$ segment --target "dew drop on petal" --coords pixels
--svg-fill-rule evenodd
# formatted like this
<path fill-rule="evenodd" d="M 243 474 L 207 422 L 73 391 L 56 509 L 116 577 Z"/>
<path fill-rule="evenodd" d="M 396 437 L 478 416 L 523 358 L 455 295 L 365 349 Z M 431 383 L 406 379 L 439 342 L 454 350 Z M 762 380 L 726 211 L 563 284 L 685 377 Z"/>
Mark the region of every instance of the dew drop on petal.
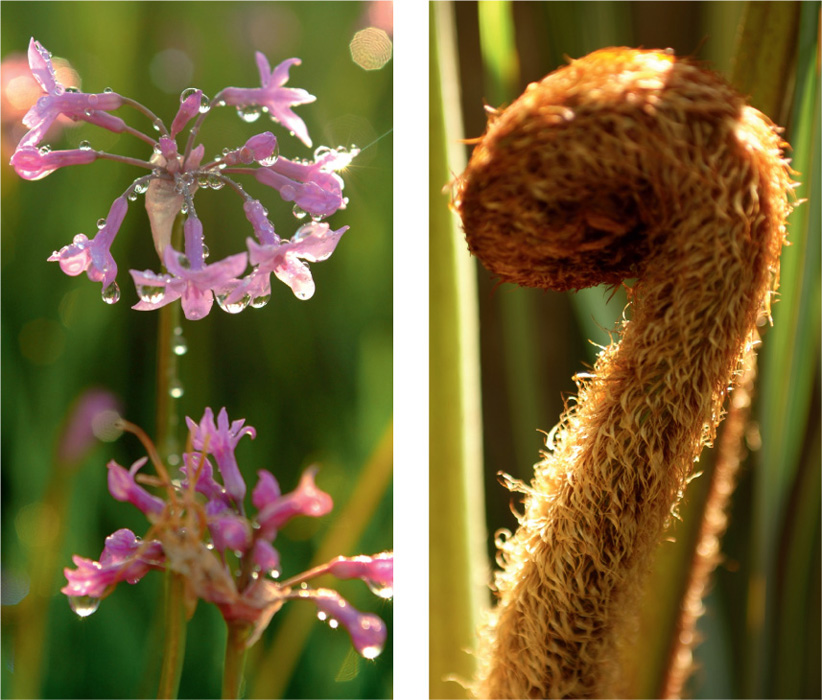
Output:
<path fill-rule="evenodd" d="M 75 94 L 80 92 L 79 88 L 72 86 L 65 88 L 65 93 L 70 93 Z"/>
<path fill-rule="evenodd" d="M 201 98 L 201 103 L 199 107 L 199 113 L 207 113 L 210 109 L 210 99 L 204 93 Z"/>
<path fill-rule="evenodd" d="M 104 93 L 109 94 L 113 92 L 113 90 L 111 87 L 107 87 L 104 89 Z"/>
<path fill-rule="evenodd" d="M 143 285 L 137 285 L 137 292 L 143 302 L 154 304 L 161 302 L 165 295 L 165 286 Z"/>
<path fill-rule="evenodd" d="M 339 621 L 334 618 L 330 618 L 328 621 L 328 625 L 333 629 L 337 629 L 339 625 Z"/>
<path fill-rule="evenodd" d="M 297 204 L 295 204 L 292 209 L 292 214 L 298 219 L 304 219 L 308 213 Z"/>
<path fill-rule="evenodd" d="M 79 143 L 79 149 L 85 151 L 91 150 L 91 145 L 89 141 L 85 140 L 84 140 Z"/>
<path fill-rule="evenodd" d="M 102 290 L 102 298 L 105 303 L 109 304 L 113 304 L 119 301 L 120 297 L 120 290 L 116 280 L 107 287 Z"/>
<path fill-rule="evenodd" d="M 313 233 L 315 229 L 314 225 L 310 224 L 305 224 L 300 227 L 291 238 L 291 242 L 297 242 L 301 241 Z M 303 211 L 303 216 L 305 213 Z"/>
<path fill-rule="evenodd" d="M 328 616 L 326 615 L 328 614 L 323 611 L 318 611 L 317 616 L 318 620 L 322 621 L 326 620 Z"/>
<path fill-rule="evenodd" d="M 197 88 L 189 87 L 182 91 L 180 95 L 180 103 L 184 102 L 188 97 L 197 92 Z"/>
<path fill-rule="evenodd" d="M 380 655 L 382 651 L 382 647 L 377 645 L 372 645 L 364 647 L 361 651 L 361 654 L 364 658 L 369 659 L 373 659 Z"/>
<path fill-rule="evenodd" d="M 106 225 L 106 219 L 104 218 L 100 218 L 97 222 L 97 226 L 98 230 L 99 230 L 103 229 Z"/>
<path fill-rule="evenodd" d="M 101 599 L 88 596 L 69 596 L 68 599 L 71 609 L 81 618 L 87 617 L 94 613 L 98 609 Z"/>
<path fill-rule="evenodd" d="M 91 94 L 89 95 L 88 96 L 88 103 L 90 107 L 96 107 L 99 99 L 96 94 Z"/>
<path fill-rule="evenodd" d="M 52 151 L 50 150 L 52 150 L 50 145 L 47 144 L 40 147 L 39 150 L 40 155 L 46 155 Z"/>
<path fill-rule="evenodd" d="M 203 243 L 202 250 L 202 254 L 204 259 L 209 257 L 210 253 L 210 251 L 207 245 Z"/>

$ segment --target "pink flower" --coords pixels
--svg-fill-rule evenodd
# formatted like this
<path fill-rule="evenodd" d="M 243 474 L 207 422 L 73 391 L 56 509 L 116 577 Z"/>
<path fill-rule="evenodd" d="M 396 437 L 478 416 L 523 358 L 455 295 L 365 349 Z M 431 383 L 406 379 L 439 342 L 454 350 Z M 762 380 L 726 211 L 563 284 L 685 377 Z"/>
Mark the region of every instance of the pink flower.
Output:
<path fill-rule="evenodd" d="M 47 260 L 59 262 L 61 269 L 67 274 L 73 276 L 86 272 L 89 279 L 102 283 L 104 292 L 116 283 L 117 266 L 111 254 L 110 249 L 124 219 L 128 206 L 127 197 L 121 196 L 114 201 L 105 220 L 94 239 L 89 240 L 85 234 L 75 236 L 72 243 L 53 253 Z"/>
<path fill-rule="evenodd" d="M 241 109 L 257 106 L 264 108 L 272 118 L 291 131 L 306 145 L 310 147 L 312 143 L 304 122 L 292 111 L 290 107 L 313 102 L 317 99 L 302 89 L 282 87 L 288 80 L 289 69 L 293 65 L 300 65 L 301 61 L 295 57 L 282 62 L 272 70 L 265 55 L 257 51 L 255 55 L 261 79 L 261 88 L 241 88 L 229 87 L 221 91 L 215 100 L 222 100 L 225 104 L 235 106 Z"/>
<path fill-rule="evenodd" d="M 98 157 L 95 151 L 80 149 L 51 151 L 46 149 L 41 149 L 31 146 L 16 149 L 10 161 L 15 170 L 20 177 L 32 181 L 42 179 L 59 168 L 74 165 L 88 164 L 94 162 Z"/>
<path fill-rule="evenodd" d="M 30 130 L 21 140 L 17 149 L 28 146 L 37 146 L 55 119 L 61 114 L 91 122 L 103 127 L 115 130 L 118 123 L 124 125 L 123 121 L 109 115 L 110 119 L 99 119 L 100 113 L 119 108 L 123 103 L 123 98 L 115 93 L 90 94 L 67 90 L 57 80 L 50 58 L 50 54 L 36 41 L 32 37 L 28 51 L 29 63 L 33 76 L 47 94 L 39 99 L 23 118 L 23 122 Z"/>
<path fill-rule="evenodd" d="M 283 496 L 270 498 L 273 491 L 267 489 L 267 496 L 255 489 L 255 497 L 253 501 L 259 512 L 257 518 L 265 538 L 270 539 L 274 537 L 279 529 L 294 517 L 300 515 L 318 517 L 327 514 L 333 507 L 333 500 L 329 495 L 318 488 L 314 481 L 314 477 L 318 470 L 315 466 L 305 470 L 298 486 L 295 490 Z"/>
<path fill-rule="evenodd" d="M 327 589 L 319 589 L 311 591 L 304 591 L 298 592 L 297 596 L 309 599 L 316 605 L 319 612 L 320 619 L 327 620 L 332 627 L 336 627 L 338 623 L 342 624 L 348 631 L 355 649 L 363 656 L 370 659 L 374 658 L 380 654 L 385 643 L 387 632 L 384 622 L 376 615 L 359 612 L 335 591 Z"/>
<path fill-rule="evenodd" d="M 259 182 L 276 189 L 284 201 L 293 202 L 313 217 L 328 217 L 346 205 L 342 196 L 343 181 L 336 173 L 323 170 L 321 164 L 302 164 L 281 157 L 272 165 L 260 168 L 253 173 Z"/>
<path fill-rule="evenodd" d="M 144 544 L 128 529 L 119 529 L 107 538 L 99 562 L 74 555 L 72 559 L 77 569 L 63 569 L 68 583 L 60 591 L 66 595 L 72 597 L 87 597 L 99 599 L 108 593 L 111 588 L 121 581 L 126 581 L 135 585 L 150 569 L 162 569 L 164 557 L 160 542 Z"/>
<path fill-rule="evenodd" d="M 141 467 L 143 467 L 149 458 L 145 457 L 136 461 L 128 471 L 113 460 L 108 463 L 108 479 L 109 491 L 116 500 L 130 503 L 139 509 L 145 514 L 159 515 L 164 511 L 165 503 L 162 499 L 151 494 L 145 489 L 136 483 L 135 476 Z"/>
<path fill-rule="evenodd" d="M 186 422 L 192 434 L 193 448 L 200 450 L 204 449 L 215 458 L 227 492 L 238 504 L 242 502 L 246 492 L 246 487 L 233 452 L 243 435 L 248 435 L 253 439 L 257 436 L 254 427 L 244 426 L 245 420 L 241 419 L 229 422 L 226 409 L 222 408 L 215 423 L 212 410 L 207 408 L 199 425 L 186 416 Z"/>

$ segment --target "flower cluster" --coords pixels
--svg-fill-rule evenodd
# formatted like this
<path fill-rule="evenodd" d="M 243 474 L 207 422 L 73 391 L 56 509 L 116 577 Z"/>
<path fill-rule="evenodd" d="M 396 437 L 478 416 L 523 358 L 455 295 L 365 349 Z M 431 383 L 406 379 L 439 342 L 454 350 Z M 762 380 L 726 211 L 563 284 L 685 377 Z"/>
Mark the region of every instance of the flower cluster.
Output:
<path fill-rule="evenodd" d="M 368 659 L 380 654 L 386 638 L 386 624 L 376 615 L 359 612 L 333 589 L 309 587 L 307 581 L 328 573 L 339 579 L 359 578 L 383 599 L 393 596 L 393 553 L 386 552 L 370 556 L 341 557 L 281 581 L 280 557 L 273 543 L 280 529 L 296 515 L 318 517 L 327 514 L 333 506 L 331 497 L 315 485 L 316 468 L 306 469 L 295 491 L 283 494 L 274 475 L 261 469 L 250 499 L 257 513 L 253 518 L 245 514 L 246 487 L 234 456 L 234 449 L 243 436 L 256 437 L 256 431 L 242 420 L 230 421 L 224 407 L 216 418 L 209 407 L 198 424 L 188 417 L 189 451 L 183 455 L 182 480 L 172 482 L 153 445 L 139 428 L 121 420 L 122 428 L 138 434 L 149 454 L 127 469 L 113 461 L 108 463 L 108 488 L 114 499 L 132 504 L 143 512 L 152 525 L 143 539 L 128 529 L 119 529 L 107 538 L 99 562 L 74 555 L 75 569 L 64 569 L 68 584 L 61 589 L 78 615 L 90 615 L 119 582 L 136 583 L 152 569 L 170 569 L 185 578 L 187 605 L 192 613 L 198 598 L 216 605 L 228 623 L 246 623 L 249 627 L 248 646 L 254 643 L 286 600 L 305 599 L 316 605 L 319 618 L 347 628 L 356 651 Z M 150 457 L 159 477 L 138 474 Z M 168 496 L 164 500 L 140 484 L 163 488 Z M 214 462 L 222 480 L 215 479 Z"/>
<path fill-rule="evenodd" d="M 141 300 L 132 308 L 148 311 L 180 299 L 186 317 L 193 321 L 207 316 L 215 301 L 229 314 L 264 306 L 271 297 L 271 272 L 291 288 L 297 298 L 308 299 L 314 294 L 314 283 L 307 263 L 328 259 L 348 226 L 333 230 L 324 220 L 347 205 L 339 172 L 358 154 L 358 149 L 320 147 L 314 151 L 313 160 L 290 160 L 279 155 L 279 140 L 269 131 L 254 135 L 238 148 L 225 148 L 219 156 L 207 161 L 203 144 L 195 145 L 203 122 L 213 107 L 233 106 L 244 121 L 253 122 L 264 112 L 310 148 L 311 142 L 305 123 L 291 108 L 316 100 L 306 90 L 285 87 L 291 66 L 300 64 L 299 59 L 288 59 L 272 70 L 264 54 L 255 53 L 262 86 L 255 88 L 225 87 L 211 100 L 195 87 L 184 90 L 170 128 L 147 107 L 108 88 L 101 93 L 85 93 L 59 83 L 48 51 L 32 38 L 27 53 L 32 74 L 45 92 L 22 119 L 29 130 L 20 141 L 10 161 L 18 175 L 29 180 L 39 180 L 59 168 L 108 159 L 142 168 L 148 173 L 137 178 L 112 205 L 106 218 L 97 221 L 97 232 L 92 239 L 83 233 L 47 259 L 57 262 L 67 275 L 86 273 L 91 280 L 102 283 L 102 298 L 109 304 L 120 300 L 116 264 L 110 250 L 131 202 L 144 193 L 155 248 L 165 272 L 129 270 Z M 247 237 L 247 250 L 207 265 L 208 249 L 203 240 L 203 227 L 193 204 L 198 189 L 221 189 L 226 185 L 243 199 L 243 209 L 256 238 Z M 42 142 L 49 128 L 60 115 L 143 140 L 152 150 L 148 159 L 142 160 L 96 150 L 85 140 L 76 149 L 53 150 Z M 251 197 L 235 179 L 235 175 L 249 175 L 278 192 L 281 199 L 292 204 L 296 219 L 310 218 L 287 240 L 278 236 L 261 202 Z M 112 111 L 128 106 L 149 117 L 157 134 L 146 134 L 132 127 Z M 183 250 L 173 247 L 172 231 L 178 215 L 185 216 Z M 189 124 L 187 139 L 181 151 L 177 138 Z M 250 263 L 251 272 L 243 274 Z"/>

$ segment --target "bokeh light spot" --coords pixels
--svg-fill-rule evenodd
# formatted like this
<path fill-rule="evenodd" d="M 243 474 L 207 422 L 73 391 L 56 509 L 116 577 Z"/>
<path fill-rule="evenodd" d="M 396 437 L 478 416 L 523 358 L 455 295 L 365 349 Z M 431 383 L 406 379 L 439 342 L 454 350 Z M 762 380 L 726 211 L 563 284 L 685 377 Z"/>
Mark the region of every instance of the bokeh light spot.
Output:
<path fill-rule="evenodd" d="M 168 94 L 177 94 L 189 85 L 192 79 L 194 68 L 193 63 L 185 52 L 173 48 L 158 52 L 151 60 L 149 67 L 152 82 L 161 90 Z"/>
<path fill-rule="evenodd" d="M 357 32 L 350 43 L 351 56 L 355 63 L 365 70 L 378 70 L 385 66 L 392 57 L 392 41 L 386 32 L 372 26 Z"/>

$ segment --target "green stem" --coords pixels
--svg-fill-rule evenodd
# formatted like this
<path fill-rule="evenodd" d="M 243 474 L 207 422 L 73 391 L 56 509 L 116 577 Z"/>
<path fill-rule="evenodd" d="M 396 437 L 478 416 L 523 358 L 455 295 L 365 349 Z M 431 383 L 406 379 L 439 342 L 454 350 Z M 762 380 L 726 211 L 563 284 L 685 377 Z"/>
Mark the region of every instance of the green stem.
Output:
<path fill-rule="evenodd" d="M 244 678 L 243 672 L 247 649 L 246 641 L 250 627 L 244 622 L 227 623 L 227 634 L 222 693 L 222 699 L 230 698 L 235 699 L 240 698 L 240 693 Z"/>
<path fill-rule="evenodd" d="M 174 335 L 180 323 L 181 306 L 177 303 L 170 303 L 159 310 L 157 364 L 156 443 L 161 460 L 172 467 L 179 463 L 179 443 L 177 435 L 179 420 L 176 401 L 182 394 L 178 376 L 178 358 L 174 351 Z M 165 635 L 162 654 L 162 667 L 157 698 L 177 698 L 185 651 L 187 615 L 185 601 L 185 580 L 181 575 L 167 570 L 165 589 Z M 182 238 L 184 216 L 178 215 L 172 231 L 172 244 L 178 247 Z"/>
<path fill-rule="evenodd" d="M 170 571 L 166 573 L 165 635 L 161 674 L 157 698 L 177 698 L 184 657 L 186 634 L 185 579 L 179 574 Z"/>

